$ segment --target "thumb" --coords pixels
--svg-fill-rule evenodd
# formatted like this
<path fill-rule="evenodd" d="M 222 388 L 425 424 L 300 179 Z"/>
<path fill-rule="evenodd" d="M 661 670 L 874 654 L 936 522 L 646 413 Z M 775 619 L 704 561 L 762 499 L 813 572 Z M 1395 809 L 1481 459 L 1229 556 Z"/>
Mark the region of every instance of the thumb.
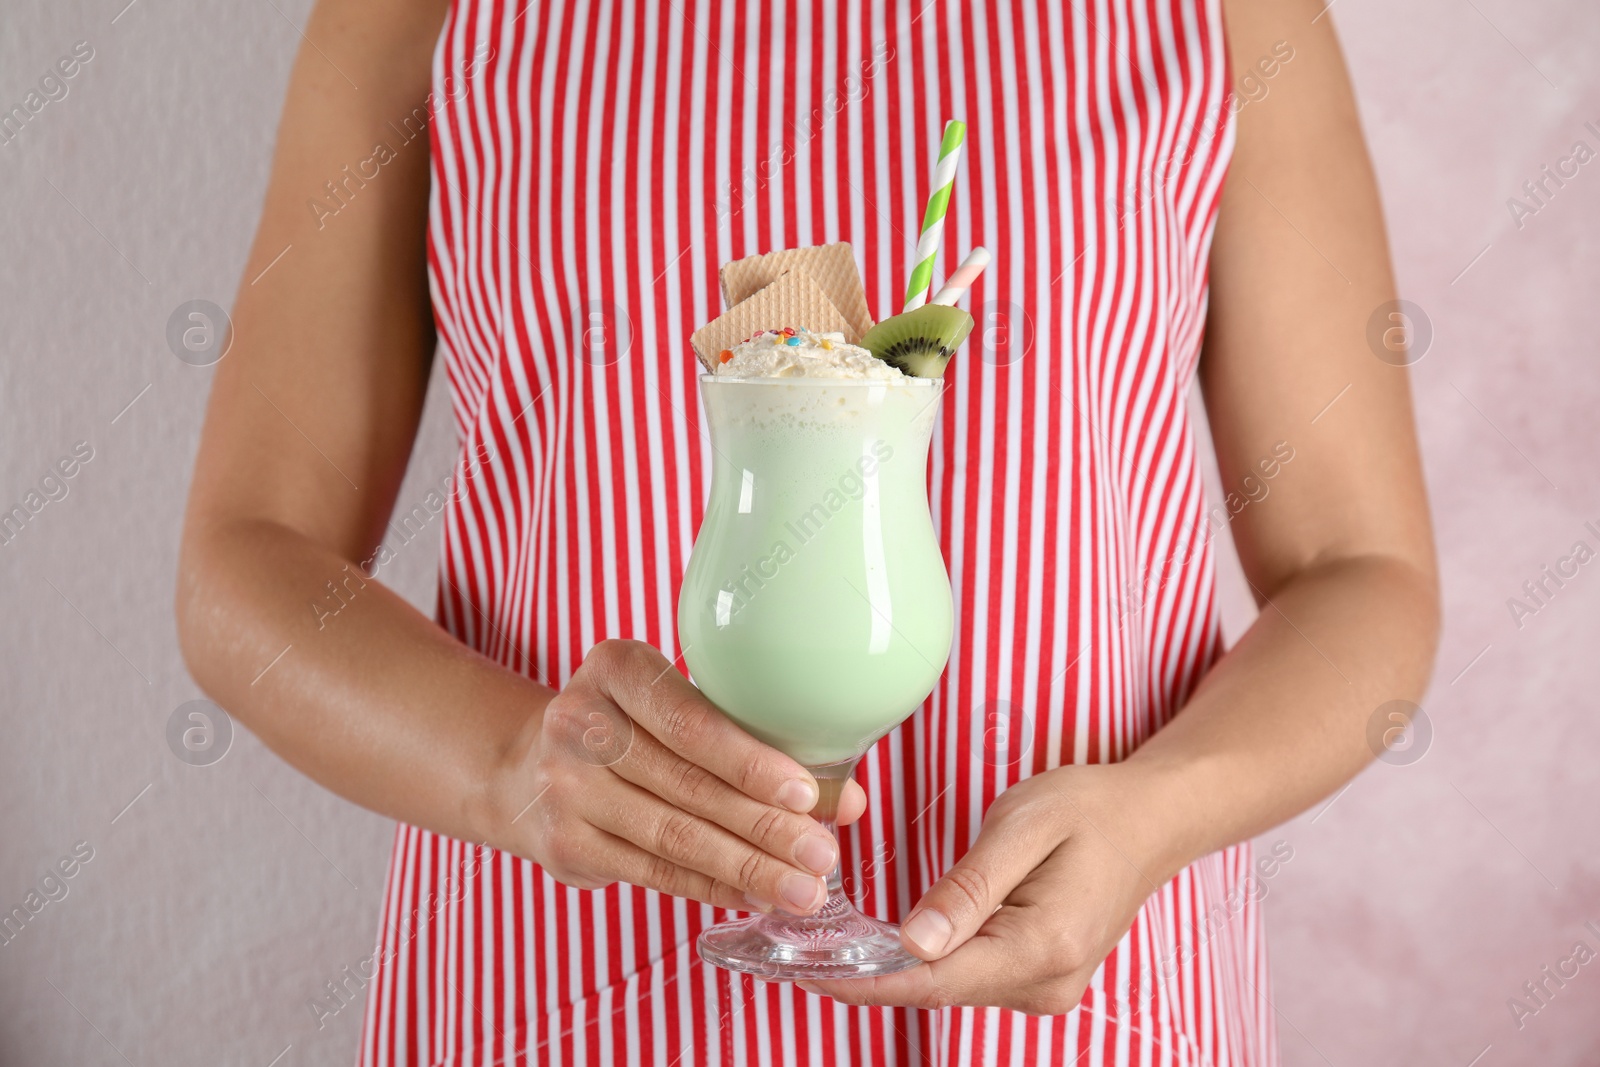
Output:
<path fill-rule="evenodd" d="M 906 949 L 927 962 L 942 958 L 972 938 L 1008 897 L 1050 853 L 1054 847 L 1047 837 L 1047 827 L 1029 825 L 1021 818 L 990 818 L 971 849 L 926 892 L 901 927 L 901 937 Z"/>

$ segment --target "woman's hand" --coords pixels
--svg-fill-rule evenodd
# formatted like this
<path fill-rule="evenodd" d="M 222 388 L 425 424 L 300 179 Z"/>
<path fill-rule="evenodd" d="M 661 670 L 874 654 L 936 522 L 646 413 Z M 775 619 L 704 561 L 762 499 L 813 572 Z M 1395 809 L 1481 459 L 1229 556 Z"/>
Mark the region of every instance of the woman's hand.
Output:
<path fill-rule="evenodd" d="M 735 910 L 770 910 L 775 905 L 799 915 L 816 911 L 827 898 L 822 877 L 837 861 L 836 841 L 809 815 L 819 796 L 813 776 L 792 759 L 751 737 L 721 713 L 658 650 L 639 642 L 605 641 L 594 647 L 571 679 L 517 741 L 495 784 L 490 842 L 535 860 L 557 880 L 577 888 L 596 889 L 621 881 Z M 865 791 L 851 781 L 840 798 L 840 822 L 854 821 L 865 809 Z"/>
<path fill-rule="evenodd" d="M 1161 778 L 1138 764 L 1072 765 L 1034 776 L 1005 791 L 989 807 L 977 842 L 922 898 L 902 926 L 902 943 L 929 964 L 881 978 L 801 982 L 801 987 L 848 1004 L 897 1005 L 929 1009 L 960 1005 L 1002 1007 L 1038 1015 L 1062 1014 L 1076 1008 L 1093 973 L 1131 925 L 1142 903 L 1181 866 L 1158 826 L 1164 813 L 1173 810 Z"/>
<path fill-rule="evenodd" d="M 1271 477 L 1270 500 L 1228 516 L 1229 530 L 1261 613 L 1171 718 L 1122 764 L 1063 767 L 1018 784 L 995 800 L 973 849 L 919 903 L 902 930 L 908 948 L 931 963 L 885 978 L 806 984 L 849 1004 L 998 1005 L 1035 1013 L 1068 1011 L 1149 894 L 1193 858 L 1250 838 L 1333 794 L 1372 758 L 1366 724 L 1387 701 L 1422 699 L 1439 631 L 1439 580 L 1404 366 L 1424 355 L 1376 348 L 1367 331 L 1397 307 L 1378 192 L 1361 134 L 1359 115 L 1331 20 L 1318 21 L 1322 0 L 1225 0 L 1231 68 L 1240 72 L 1292 40 L 1293 69 L 1274 85 L 1271 101 L 1236 109 L 1236 140 L 1209 260 L 1210 293 L 1199 376 L 1223 485 L 1247 488 Z M 1276 472 L 1287 447 L 1294 464 Z"/>

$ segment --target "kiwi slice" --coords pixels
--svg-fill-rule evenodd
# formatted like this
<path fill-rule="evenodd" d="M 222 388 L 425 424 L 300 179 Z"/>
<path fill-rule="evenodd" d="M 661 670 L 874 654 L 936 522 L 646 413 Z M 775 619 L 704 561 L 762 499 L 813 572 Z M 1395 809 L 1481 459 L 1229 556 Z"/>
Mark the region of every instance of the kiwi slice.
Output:
<path fill-rule="evenodd" d="M 879 358 L 909 375 L 926 378 L 941 378 L 954 353 L 971 332 L 975 322 L 969 313 L 951 306 L 927 304 L 914 310 L 893 316 L 880 322 L 865 333 L 858 343 Z"/>

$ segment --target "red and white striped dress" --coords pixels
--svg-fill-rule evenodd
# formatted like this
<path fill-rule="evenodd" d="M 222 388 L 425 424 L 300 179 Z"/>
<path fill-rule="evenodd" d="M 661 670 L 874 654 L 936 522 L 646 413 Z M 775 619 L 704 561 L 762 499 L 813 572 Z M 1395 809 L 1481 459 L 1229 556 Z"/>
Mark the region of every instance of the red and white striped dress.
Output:
<path fill-rule="evenodd" d="M 996 257 L 969 297 L 979 330 L 953 366 L 930 466 L 931 506 L 952 577 L 958 624 L 948 671 L 924 708 L 869 752 L 858 773 L 871 807 L 843 841 L 843 862 L 861 906 L 896 921 L 975 839 L 987 804 L 1015 781 L 1063 764 L 1120 760 L 1178 711 L 1221 649 L 1200 464 L 1185 403 L 1205 321 L 1209 246 L 1233 134 L 1219 0 L 987 0 L 550 2 L 455 0 L 436 54 L 429 269 L 463 459 L 443 532 L 439 623 L 501 664 L 560 686 L 598 640 L 636 637 L 677 655 L 674 609 L 711 469 L 688 334 L 720 311 L 717 265 L 761 250 L 852 241 L 875 313 L 896 309 L 944 119 L 962 116 L 970 130 L 944 238 L 950 261 L 980 243 Z M 727 913 L 629 886 L 574 891 L 525 861 L 401 825 L 389 876 L 360 1059 L 361 1064 L 1007 1064 L 1274 1065 L 1277 1051 L 1248 845 L 1203 858 L 1152 897 L 1070 1014 L 1044 1019 L 998 1010 L 856 1009 L 701 964 L 695 936 Z"/>

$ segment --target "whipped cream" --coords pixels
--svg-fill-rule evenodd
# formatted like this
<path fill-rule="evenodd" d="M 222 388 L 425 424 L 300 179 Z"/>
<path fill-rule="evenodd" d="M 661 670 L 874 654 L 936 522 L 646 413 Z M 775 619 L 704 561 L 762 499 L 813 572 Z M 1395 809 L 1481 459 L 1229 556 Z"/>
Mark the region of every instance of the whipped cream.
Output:
<path fill-rule="evenodd" d="M 722 353 L 715 369 L 716 376 L 742 378 L 812 378 L 874 380 L 902 379 L 906 376 L 897 368 L 879 359 L 866 349 L 846 342 L 841 333 L 819 333 L 793 327 L 780 330 L 766 330 Z"/>

